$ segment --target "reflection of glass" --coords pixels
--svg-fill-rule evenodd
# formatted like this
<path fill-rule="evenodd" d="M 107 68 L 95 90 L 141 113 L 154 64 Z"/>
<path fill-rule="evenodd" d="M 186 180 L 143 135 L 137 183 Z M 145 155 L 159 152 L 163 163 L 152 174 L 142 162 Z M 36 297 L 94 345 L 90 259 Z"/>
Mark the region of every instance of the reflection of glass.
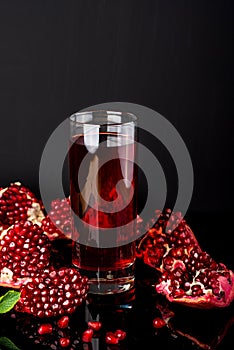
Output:
<path fill-rule="evenodd" d="M 70 189 L 71 205 L 73 212 L 73 264 L 90 279 L 90 293 L 107 294 L 122 292 L 130 289 L 134 284 L 135 246 L 134 238 L 136 227 L 135 223 L 137 215 L 137 194 L 136 190 L 137 171 L 135 163 L 136 151 L 136 117 L 127 113 L 108 111 L 91 111 L 73 114 L 70 118 L 71 134 L 69 154 L 70 182 Z"/>

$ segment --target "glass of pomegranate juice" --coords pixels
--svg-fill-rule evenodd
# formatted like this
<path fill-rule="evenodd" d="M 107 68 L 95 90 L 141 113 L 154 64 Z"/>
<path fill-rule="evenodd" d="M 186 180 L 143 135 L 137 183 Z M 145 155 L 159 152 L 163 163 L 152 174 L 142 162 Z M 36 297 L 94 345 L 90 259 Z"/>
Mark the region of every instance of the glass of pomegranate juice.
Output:
<path fill-rule="evenodd" d="M 89 278 L 90 286 L 89 293 L 98 294 L 113 294 L 130 290 L 134 285 L 135 246 L 137 211 L 137 173 L 136 158 L 137 132 L 136 128 L 137 118 L 133 114 L 115 111 L 98 110 L 75 113 L 70 118 L 69 174 L 70 178 L 70 194 L 73 226 L 72 237 L 72 264 Z"/>

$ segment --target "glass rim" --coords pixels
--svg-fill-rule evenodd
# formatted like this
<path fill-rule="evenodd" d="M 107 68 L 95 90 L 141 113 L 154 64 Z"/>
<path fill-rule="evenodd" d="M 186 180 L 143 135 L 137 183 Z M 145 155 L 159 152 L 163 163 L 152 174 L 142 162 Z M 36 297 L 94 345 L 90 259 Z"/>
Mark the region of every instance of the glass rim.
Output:
<path fill-rule="evenodd" d="M 137 122 L 138 118 L 136 115 L 130 112 L 125 111 L 111 110 L 99 109 L 95 109 L 97 110 L 88 110 L 84 111 L 76 112 L 70 115 L 69 118 L 70 122 L 80 126 L 91 125 L 97 125 L 93 119 L 91 122 L 81 121 L 77 120 L 76 118 L 83 115 L 92 114 L 95 119 L 95 113 L 101 113 L 105 114 L 104 118 L 108 116 L 108 113 L 113 115 L 120 116 L 126 116 L 130 119 L 126 121 L 114 122 L 113 121 L 110 125 L 124 125 Z M 107 121 L 100 124 L 98 125 L 109 125 Z"/>

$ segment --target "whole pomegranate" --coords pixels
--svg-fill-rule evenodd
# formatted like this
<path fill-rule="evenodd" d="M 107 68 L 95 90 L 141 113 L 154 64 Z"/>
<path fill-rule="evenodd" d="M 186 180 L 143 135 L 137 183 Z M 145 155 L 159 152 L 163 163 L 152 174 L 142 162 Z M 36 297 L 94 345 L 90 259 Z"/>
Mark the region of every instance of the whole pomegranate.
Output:
<path fill-rule="evenodd" d="M 19 221 L 26 220 L 32 221 L 34 223 L 40 223 L 45 216 L 43 212 L 43 207 L 40 201 L 36 197 L 30 189 L 24 186 L 20 182 L 10 183 L 9 187 L 3 188 L 0 189 L 0 232 L 5 229 Z"/>
<path fill-rule="evenodd" d="M 157 221 L 142 239 L 138 246 L 138 258 L 142 259 L 146 264 L 158 270 L 161 274 L 160 278 L 155 287 L 157 292 L 165 295 L 169 301 L 200 308 L 224 307 L 230 305 L 234 298 L 234 274 L 222 263 L 217 262 L 206 252 L 202 250 L 197 241 L 192 230 L 182 217 L 181 213 L 173 213 L 169 208 L 162 212 L 156 211 Z"/>

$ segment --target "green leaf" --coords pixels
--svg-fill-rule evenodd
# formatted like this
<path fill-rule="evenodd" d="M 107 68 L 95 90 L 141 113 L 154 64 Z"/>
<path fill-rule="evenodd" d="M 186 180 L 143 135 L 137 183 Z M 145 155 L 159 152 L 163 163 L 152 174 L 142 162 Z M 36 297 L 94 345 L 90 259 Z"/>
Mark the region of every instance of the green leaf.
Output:
<path fill-rule="evenodd" d="M 20 350 L 11 340 L 6 337 L 0 337 L 0 345 L 7 349 L 12 350 Z"/>
<path fill-rule="evenodd" d="M 17 302 L 19 300 L 20 296 L 20 292 L 14 291 L 8 291 L 6 294 L 0 297 L 0 314 L 3 313 L 5 313 L 11 310 Z"/>

